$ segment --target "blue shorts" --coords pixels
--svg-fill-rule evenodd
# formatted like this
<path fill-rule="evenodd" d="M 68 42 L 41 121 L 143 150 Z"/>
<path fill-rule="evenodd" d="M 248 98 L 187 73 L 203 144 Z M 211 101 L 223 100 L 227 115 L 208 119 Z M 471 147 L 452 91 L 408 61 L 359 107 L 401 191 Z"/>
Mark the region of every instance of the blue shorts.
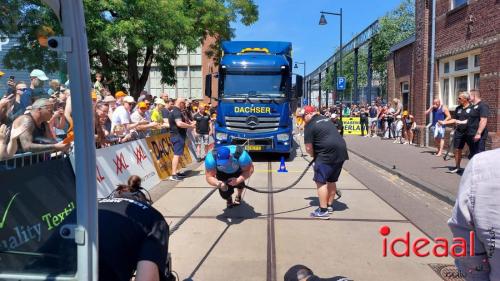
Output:
<path fill-rule="evenodd" d="M 432 126 L 431 129 L 433 132 L 433 134 L 434 138 L 443 139 L 445 137 L 445 133 L 446 131 L 445 127 L 437 125 L 438 126 Z"/>
<path fill-rule="evenodd" d="M 173 146 L 174 155 L 176 156 L 180 156 L 183 155 L 184 152 L 185 138 L 179 135 L 171 135 L 171 137 L 170 139 Z"/>
<path fill-rule="evenodd" d="M 314 166 L 314 175 L 313 180 L 318 183 L 325 184 L 328 182 L 337 182 L 341 172 L 344 161 L 339 163 L 315 163 Z"/>

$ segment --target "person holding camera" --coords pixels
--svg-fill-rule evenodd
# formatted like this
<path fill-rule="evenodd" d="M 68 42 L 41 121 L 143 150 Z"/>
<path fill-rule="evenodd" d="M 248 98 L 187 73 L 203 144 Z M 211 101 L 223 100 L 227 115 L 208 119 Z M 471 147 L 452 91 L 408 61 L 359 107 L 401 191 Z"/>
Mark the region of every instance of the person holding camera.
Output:
<path fill-rule="evenodd" d="M 220 195 L 227 203 L 227 207 L 230 208 L 241 203 L 243 190 L 244 190 L 244 182 L 254 173 L 254 167 L 250 155 L 240 146 L 230 145 L 228 146 L 222 146 L 212 150 L 212 153 L 208 153 L 205 158 L 206 180 L 211 186 L 218 187 Z M 233 202 L 232 197 L 235 187 L 237 190 L 237 194 Z"/>
<path fill-rule="evenodd" d="M 152 201 L 143 192 L 140 177 L 133 175 L 128 180 L 127 184 L 118 185 L 117 189 L 107 197 L 98 202 L 99 240 L 99 280 L 131 280 L 135 272 L 135 280 L 141 280 L 152 281 L 156 280 L 169 281 L 175 281 L 169 268 L 168 251 L 169 227 L 162 214 L 151 205 Z"/>

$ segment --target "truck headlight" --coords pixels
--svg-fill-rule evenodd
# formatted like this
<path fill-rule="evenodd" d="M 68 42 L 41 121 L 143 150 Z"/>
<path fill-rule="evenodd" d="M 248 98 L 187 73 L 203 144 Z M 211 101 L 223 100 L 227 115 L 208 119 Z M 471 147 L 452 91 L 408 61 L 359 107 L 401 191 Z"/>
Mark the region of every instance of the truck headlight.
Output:
<path fill-rule="evenodd" d="M 278 134 L 277 137 L 278 141 L 288 141 L 289 139 L 289 134 Z"/>
<path fill-rule="evenodd" d="M 226 140 L 228 136 L 227 135 L 226 133 L 216 133 L 216 139 L 219 140 Z"/>

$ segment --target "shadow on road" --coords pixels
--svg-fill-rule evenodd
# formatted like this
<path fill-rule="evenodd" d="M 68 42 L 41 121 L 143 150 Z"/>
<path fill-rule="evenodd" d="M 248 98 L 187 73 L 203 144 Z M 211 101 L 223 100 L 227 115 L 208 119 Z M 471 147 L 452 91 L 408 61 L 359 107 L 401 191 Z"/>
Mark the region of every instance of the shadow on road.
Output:
<path fill-rule="evenodd" d="M 344 203 L 340 201 L 336 200 L 335 199 L 333 206 L 334 211 L 343 211 L 349 208 L 348 207 L 345 203 Z M 313 206 L 315 207 L 319 206 L 319 201 L 318 197 L 314 197 L 310 196 L 312 197 L 307 197 L 303 199 L 310 200 L 309 205 L 309 206 Z"/>

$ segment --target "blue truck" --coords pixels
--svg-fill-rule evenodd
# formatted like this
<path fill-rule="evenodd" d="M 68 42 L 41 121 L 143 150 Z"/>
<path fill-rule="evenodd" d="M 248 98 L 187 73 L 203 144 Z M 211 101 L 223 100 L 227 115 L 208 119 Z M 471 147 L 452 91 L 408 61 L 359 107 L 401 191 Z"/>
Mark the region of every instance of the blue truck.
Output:
<path fill-rule="evenodd" d="M 283 154 L 288 157 L 293 147 L 293 119 L 292 114 L 298 100 L 302 95 L 303 76 L 296 75 L 295 87 L 292 87 L 292 44 L 287 42 L 251 41 L 227 41 L 222 43 L 223 54 L 219 66 L 218 76 L 217 115 L 215 125 L 215 147 L 232 144 L 245 146 L 246 150 L 253 152 L 271 152 Z M 205 95 L 212 97 L 211 88 L 212 74 L 207 74 L 206 79 Z"/>

